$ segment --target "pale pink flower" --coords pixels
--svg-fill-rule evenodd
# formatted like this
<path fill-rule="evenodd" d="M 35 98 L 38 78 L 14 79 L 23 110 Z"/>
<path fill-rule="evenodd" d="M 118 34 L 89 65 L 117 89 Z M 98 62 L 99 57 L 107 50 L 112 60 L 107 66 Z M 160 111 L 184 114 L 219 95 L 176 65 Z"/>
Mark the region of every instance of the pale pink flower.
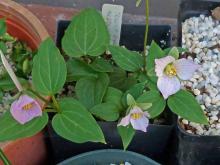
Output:
<path fill-rule="evenodd" d="M 16 100 L 12 103 L 10 111 L 14 119 L 20 123 L 20 124 L 24 124 L 30 121 L 34 118 L 41 116 L 42 116 L 42 110 L 40 105 L 37 101 L 30 97 L 26 95 L 21 95 L 18 100 Z"/>
<path fill-rule="evenodd" d="M 130 111 L 128 115 L 121 119 L 120 124 L 119 122 L 118 126 L 128 126 L 131 122 L 132 127 L 136 130 L 141 130 L 139 131 L 147 132 L 147 128 L 149 124 L 149 118 L 148 120 L 149 115 L 147 111 L 143 112 L 138 106 L 134 106 Z"/>
<path fill-rule="evenodd" d="M 194 72 L 198 69 L 199 65 L 195 64 L 192 60 L 184 59 L 185 58 L 177 60 L 174 57 L 170 56 L 166 56 L 166 57 L 159 59 L 155 59 L 155 70 L 156 74 L 158 77 L 157 86 L 160 91 L 165 99 L 167 99 L 169 96 L 174 94 L 179 91 L 181 87 L 180 82 L 180 80 L 188 80 L 192 77 Z"/>

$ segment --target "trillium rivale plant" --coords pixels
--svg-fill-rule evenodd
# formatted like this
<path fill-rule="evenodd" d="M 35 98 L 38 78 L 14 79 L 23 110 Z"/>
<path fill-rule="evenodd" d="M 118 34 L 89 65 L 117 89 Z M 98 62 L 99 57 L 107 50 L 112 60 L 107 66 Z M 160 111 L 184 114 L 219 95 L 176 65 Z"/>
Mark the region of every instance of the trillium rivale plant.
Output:
<path fill-rule="evenodd" d="M 18 92 L 16 100 L 12 103 L 10 109 L 0 117 L 0 142 L 33 136 L 41 130 L 48 124 L 48 113 L 52 114 L 51 124 L 55 132 L 62 137 L 75 143 L 94 142 L 106 143 L 104 134 L 97 121 L 117 122 L 117 129 L 123 144 L 125 150 L 134 136 L 136 131 L 148 132 L 148 127 L 151 121 L 161 115 L 167 106 L 174 113 L 181 117 L 194 122 L 202 124 L 207 124 L 207 119 L 198 103 L 191 92 L 181 87 L 180 82 L 191 78 L 194 72 L 199 66 L 188 60 L 179 57 L 183 49 L 175 47 L 162 50 L 153 40 L 146 55 L 146 45 L 148 30 L 148 9 L 147 12 L 147 24 L 146 28 L 144 52 L 138 52 L 132 51 L 120 46 L 110 45 L 110 35 L 104 19 L 100 13 L 94 9 L 84 9 L 77 15 L 73 17 L 62 39 L 62 54 L 50 37 L 40 44 L 38 51 L 33 60 L 31 87 L 27 88 L 23 86 L 12 74 L 13 70 L 9 65 L 4 65 L 18 88 Z M 59 95 L 66 83 L 74 86 L 72 96 Z M 2 52 L 1 58 L 4 64 L 4 55 Z"/>

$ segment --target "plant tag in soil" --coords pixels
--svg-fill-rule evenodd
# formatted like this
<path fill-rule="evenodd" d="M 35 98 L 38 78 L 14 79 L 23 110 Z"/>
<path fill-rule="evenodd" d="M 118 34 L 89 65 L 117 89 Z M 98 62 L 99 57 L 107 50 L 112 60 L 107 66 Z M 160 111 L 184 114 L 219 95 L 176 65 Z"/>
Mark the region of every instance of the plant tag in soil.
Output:
<path fill-rule="evenodd" d="M 119 45 L 121 29 L 122 22 L 122 18 L 124 7 L 121 5 L 104 4 L 102 7 L 102 14 L 107 24 L 109 32 L 110 32 L 111 40 L 111 44 L 114 45 Z"/>

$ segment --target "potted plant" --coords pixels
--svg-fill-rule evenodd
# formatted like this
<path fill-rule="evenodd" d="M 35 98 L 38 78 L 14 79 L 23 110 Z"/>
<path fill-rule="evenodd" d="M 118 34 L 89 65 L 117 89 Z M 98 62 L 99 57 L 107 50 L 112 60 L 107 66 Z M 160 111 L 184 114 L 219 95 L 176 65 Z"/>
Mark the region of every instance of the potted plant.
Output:
<path fill-rule="evenodd" d="M 153 40 L 148 51 L 146 46 L 148 34 L 148 15 L 149 11 L 146 9 L 146 24 L 144 42 L 143 53 L 132 51 L 120 46 L 110 45 L 110 39 L 108 30 L 104 20 L 100 13 L 94 9 L 85 9 L 75 16 L 68 27 L 62 40 L 63 56 L 51 38 L 44 40 L 41 44 L 33 60 L 32 77 L 33 88 L 24 88 L 13 73 L 13 70 L 5 58 L 3 53 L 0 54 L 4 65 L 17 87 L 23 89 L 18 92 L 18 97 L 12 104 L 10 108 L 0 119 L 0 141 L 10 140 L 17 138 L 21 138 L 35 134 L 44 128 L 48 122 L 48 113 L 52 113 L 51 118 L 51 126 L 58 135 L 65 139 L 74 143 L 80 143 L 79 149 L 82 143 L 91 142 L 99 144 L 107 144 L 108 140 L 105 133 L 110 126 L 117 131 L 121 138 L 124 150 L 128 147 L 135 135 L 140 136 L 140 141 L 149 140 L 143 135 L 143 131 L 147 134 L 149 123 L 157 120 L 155 119 L 166 119 L 164 111 L 167 103 L 171 111 L 191 121 L 200 123 L 207 124 L 207 120 L 200 106 L 191 93 L 186 90 L 181 90 L 179 78 L 185 80 L 189 79 L 198 66 L 190 60 L 184 59 L 179 59 L 179 53 L 185 50 L 175 47 L 162 50 Z M 102 130 L 97 121 L 102 121 L 106 127 Z M 38 102 L 38 98 L 46 105 L 42 108 Z M 123 82 L 118 85 L 119 78 L 123 78 Z M 47 100 L 42 96 L 49 96 L 52 100 Z M 146 6 L 148 10 L 148 1 L 146 0 Z M 109 125 L 108 122 L 115 122 Z"/>
<path fill-rule="evenodd" d="M 196 124 L 182 118 L 178 119 L 178 128 L 176 134 L 178 144 L 176 150 L 176 160 L 178 164 L 199 164 L 204 165 L 219 164 L 220 160 L 218 156 L 220 152 L 219 147 L 220 138 L 219 123 L 219 104 L 218 99 L 219 88 L 215 81 L 218 81 L 219 74 L 217 76 L 218 68 L 213 66 L 218 64 L 218 59 L 214 59 L 219 56 L 219 35 L 215 32 L 219 24 L 219 8 L 217 8 L 220 3 L 216 1 L 183 1 L 180 6 L 178 21 L 179 37 L 179 45 L 189 50 L 185 55 L 192 59 L 202 67 L 197 71 L 196 71 L 192 79 L 183 83 L 183 85 L 195 95 L 197 100 L 207 117 L 209 125 Z M 216 34 L 217 39 L 213 38 Z M 207 30 L 206 25 L 210 27 Z"/>
<path fill-rule="evenodd" d="M 18 64 L 16 73 L 20 72 L 19 76 L 22 83 L 26 82 L 27 76 L 30 75 L 31 68 L 26 64 L 30 64 L 31 56 L 33 55 L 41 41 L 48 37 L 48 34 L 44 27 L 36 17 L 26 9 L 20 5 L 12 1 L 8 0 L 2 0 L 0 3 L 0 11 L 1 25 L 0 29 L 1 33 L 0 41 L 1 49 L 6 52 L 7 57 L 15 68 L 15 63 Z M 0 146 L 13 164 L 18 164 L 26 162 L 39 162 L 45 158 L 46 152 L 46 146 L 44 142 L 45 140 L 43 132 L 42 132 L 37 135 L 30 138 L 26 139 L 11 141 L 0 143 Z M 10 79 L 6 74 L 5 70 L 0 61 L 0 71 L 1 69 L 0 78 L 0 116 L 2 116 L 5 107 L 10 106 L 9 103 L 12 98 L 13 94 L 16 94 L 15 87 Z M 21 156 L 28 148 L 29 152 L 29 158 L 25 158 Z M 42 153 L 34 154 L 36 150 L 42 150 Z M 23 63 L 27 65 L 24 68 L 25 74 L 22 70 L 24 69 L 22 67 Z M 5 47 L 4 45 L 8 45 Z"/>
<path fill-rule="evenodd" d="M 128 148 L 129 150 L 143 154 L 148 156 L 155 160 L 162 162 L 166 160 L 168 153 L 166 148 L 169 142 L 173 127 L 172 115 L 170 112 L 166 112 L 166 117 L 160 118 L 163 120 L 158 120 L 152 121 L 148 128 L 148 133 L 137 132 L 134 138 Z M 52 150 L 54 154 L 54 159 L 57 163 L 73 155 L 75 155 L 93 150 L 102 149 L 116 148 L 121 149 L 123 147 L 120 136 L 117 131 L 117 122 L 113 121 L 109 122 L 98 120 L 98 123 L 102 129 L 106 139 L 107 144 L 88 143 L 82 144 L 73 143 L 65 140 L 55 133 L 50 124 L 48 130 L 51 141 Z M 122 27 L 120 45 L 123 45 L 131 50 L 143 51 L 143 45 L 145 29 L 145 25 L 137 25 L 123 24 Z M 148 44 L 153 40 L 161 45 L 164 49 L 169 47 L 171 42 L 171 37 L 170 32 L 171 28 L 167 25 L 150 25 L 149 28 Z M 62 52 L 61 42 L 65 32 L 71 22 L 62 20 L 58 22 L 57 37 L 56 43 Z M 116 74 L 117 81 L 116 84 L 111 84 L 114 86 L 121 86 L 121 90 L 126 93 L 126 86 L 124 90 L 123 84 L 125 84 L 123 77 L 118 76 L 118 79 Z M 68 82 L 67 85 L 72 86 Z M 141 139 L 147 139 L 144 141 Z M 159 41 L 164 41 L 162 43 Z"/>

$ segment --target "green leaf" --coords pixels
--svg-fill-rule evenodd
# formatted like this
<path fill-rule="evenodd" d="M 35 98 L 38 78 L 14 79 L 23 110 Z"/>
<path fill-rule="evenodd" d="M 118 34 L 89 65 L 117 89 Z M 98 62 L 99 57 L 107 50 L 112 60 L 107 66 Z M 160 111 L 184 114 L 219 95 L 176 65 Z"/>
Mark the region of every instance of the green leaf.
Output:
<path fill-rule="evenodd" d="M 117 129 L 119 133 L 119 134 L 121 137 L 123 144 L 124 149 L 125 151 L 131 142 L 135 134 L 135 130 L 133 129 L 131 125 L 130 125 L 126 127 L 120 126 L 118 126 Z"/>
<path fill-rule="evenodd" d="M 131 94 L 128 93 L 126 98 L 128 99 L 126 99 L 127 103 L 128 106 L 132 106 L 136 104 L 136 102 L 134 98 Z"/>
<path fill-rule="evenodd" d="M 106 121 L 114 121 L 118 120 L 119 116 L 119 111 L 121 110 L 119 110 L 117 105 L 113 103 L 103 103 L 99 104 L 90 109 L 90 112 L 94 115 Z"/>
<path fill-rule="evenodd" d="M 92 69 L 93 68 L 89 66 L 89 65 L 82 61 L 77 59 L 70 59 L 69 61 L 68 59 L 67 66 L 67 72 L 68 70 L 67 78 L 69 82 L 71 81 L 75 81 L 81 79 L 79 78 L 88 77 L 92 77 L 96 78 L 98 77 L 97 72 Z"/>
<path fill-rule="evenodd" d="M 145 111 L 151 107 L 152 105 L 152 103 L 137 103 L 137 106 L 144 110 Z"/>
<path fill-rule="evenodd" d="M 108 75 L 104 73 L 100 73 L 98 77 L 98 78 L 87 77 L 85 78 L 80 79 L 76 84 L 75 90 L 76 88 L 76 94 L 79 100 L 86 108 L 90 109 L 94 106 L 101 103 L 105 94 L 106 91 L 109 83 L 109 79 Z"/>
<path fill-rule="evenodd" d="M 132 95 L 132 96 L 134 99 L 135 100 L 142 94 L 145 87 L 145 84 L 147 83 L 143 82 L 141 83 L 140 83 L 133 85 L 130 89 L 125 92 L 122 100 L 123 105 L 126 107 L 126 105 L 129 105 L 127 101 L 127 98 L 128 94 Z"/>
<path fill-rule="evenodd" d="M 148 89 L 153 90 L 157 90 L 158 89 L 156 83 L 150 80 L 148 80 L 146 84 L 146 87 L 147 85 Z"/>
<path fill-rule="evenodd" d="M 123 69 L 127 71 L 131 71 L 134 72 L 139 70 L 143 67 L 144 63 L 144 59 L 141 54 L 140 54 L 137 52 L 129 51 L 128 49 L 118 46 L 110 46 L 109 49 L 112 55 L 112 57 L 116 64 Z"/>
<path fill-rule="evenodd" d="M 0 79 L 0 89 L 4 91 L 8 91 L 16 89 L 16 87 L 14 83 L 9 76 L 6 76 Z M 23 85 L 21 86 L 24 86 L 28 84 L 28 81 L 22 78 L 18 78 L 20 83 Z"/>
<path fill-rule="evenodd" d="M 0 140 L 1 142 L 23 138 L 30 137 L 36 134 L 42 130 L 46 125 L 48 121 L 48 117 L 47 113 L 43 113 L 42 117 L 38 117 L 23 125 L 18 123 L 11 115 L 12 114 L 8 111 L 0 117 Z"/>
<path fill-rule="evenodd" d="M 173 47 L 169 52 L 168 55 L 170 55 L 174 57 L 176 59 L 180 58 L 179 57 L 179 51 L 177 47 Z"/>
<path fill-rule="evenodd" d="M 7 48 L 5 43 L 0 41 L 0 49 L 3 53 L 7 53 Z"/>
<path fill-rule="evenodd" d="M 128 77 L 126 71 L 122 70 L 123 69 L 117 68 L 115 66 L 114 71 L 114 72 L 110 74 L 110 86 L 114 87 L 123 91 L 129 90 L 128 89 L 132 86 L 137 83 L 137 80 L 133 77 L 128 75 Z"/>
<path fill-rule="evenodd" d="M 66 54 L 73 57 L 79 57 L 84 55 L 97 56 L 101 55 L 102 54 L 106 51 L 110 41 L 110 37 L 104 20 L 102 16 L 99 12 L 94 9 L 85 9 L 76 16 L 74 16 L 71 22 L 71 23 L 68 27 L 62 40 L 62 47 Z"/>
<path fill-rule="evenodd" d="M 156 42 L 152 41 L 151 45 L 149 49 L 149 51 L 147 56 L 146 67 L 147 73 L 150 78 L 153 82 L 157 82 L 157 79 L 155 71 L 155 59 L 159 59 L 165 56 L 166 55 L 163 51 L 159 46 L 159 45 L 156 44 Z"/>
<path fill-rule="evenodd" d="M 180 91 L 173 95 L 169 97 L 168 101 L 168 105 L 171 110 L 171 111 L 175 113 L 181 117 L 186 119 L 190 121 L 202 124 L 208 124 L 208 122 L 203 110 L 193 95 L 189 92 L 184 90 L 180 90 Z"/>
<path fill-rule="evenodd" d="M 7 29 L 6 25 L 5 18 L 1 19 L 0 20 L 0 36 L 3 36 L 6 32 Z"/>
<path fill-rule="evenodd" d="M 103 99 L 103 101 L 108 103 L 112 103 L 116 105 L 117 105 L 118 109 L 120 110 L 124 109 L 123 108 L 121 101 L 123 95 L 122 91 L 121 91 L 117 89 L 112 87 L 108 87 L 108 88 L 105 95 Z"/>
<path fill-rule="evenodd" d="M 65 62 L 63 57 L 60 53 L 58 49 L 51 38 L 49 38 L 44 41 L 41 44 L 38 51 L 37 55 L 35 55 L 33 62 L 33 68 L 32 72 L 33 84 L 36 90 L 40 93 L 44 95 L 52 95 L 58 92 L 62 89 L 64 84 L 66 80 L 67 70 Z"/>
<path fill-rule="evenodd" d="M 161 114 L 164 110 L 166 105 L 166 101 L 163 98 L 159 92 L 160 91 L 153 90 L 152 91 L 148 91 L 141 95 L 137 100 L 138 103 L 152 103 L 152 106 L 148 109 L 147 110 L 149 113 L 151 118 L 154 118 Z"/>
<path fill-rule="evenodd" d="M 140 83 L 138 83 L 134 85 L 127 91 L 126 91 L 125 95 L 129 94 L 127 93 L 131 94 L 134 98 L 135 99 L 136 99 L 143 93 L 145 86 L 146 83 L 144 82 Z"/>
<path fill-rule="evenodd" d="M 55 115 L 52 120 L 52 126 L 56 133 L 62 137 L 73 142 L 78 143 L 82 143 L 90 141 L 93 142 L 100 142 L 105 143 L 105 139 L 101 129 L 93 117 L 89 112 L 81 103 L 74 99 L 70 98 L 65 98 L 61 100 L 60 99 L 59 104 L 62 111 L 62 112 Z"/>
<path fill-rule="evenodd" d="M 180 47 L 176 47 L 179 53 L 189 52 L 188 51 L 188 49 Z M 167 48 L 163 50 L 166 55 L 168 55 L 172 48 Z"/>
<path fill-rule="evenodd" d="M 94 69 L 95 71 L 100 72 L 113 72 L 113 68 L 111 64 L 106 60 L 102 58 L 99 58 L 97 59 L 90 64 L 90 67 Z"/>

